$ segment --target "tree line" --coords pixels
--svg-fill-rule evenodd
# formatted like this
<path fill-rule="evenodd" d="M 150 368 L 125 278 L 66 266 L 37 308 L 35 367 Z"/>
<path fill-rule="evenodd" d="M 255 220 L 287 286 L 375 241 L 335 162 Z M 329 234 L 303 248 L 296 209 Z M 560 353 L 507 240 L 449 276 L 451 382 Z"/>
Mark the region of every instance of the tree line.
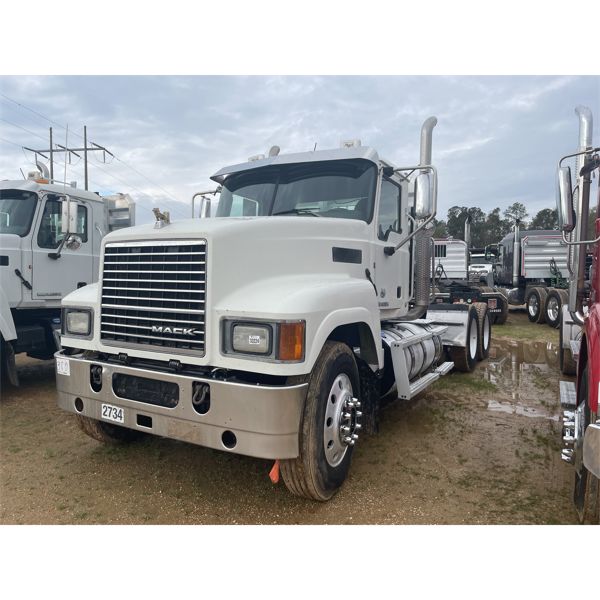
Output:
<path fill-rule="evenodd" d="M 521 224 L 521 229 L 536 230 L 558 230 L 558 219 L 557 210 L 548 208 L 541 210 L 528 221 L 529 214 L 525 206 L 519 202 L 515 202 L 501 213 L 500 207 L 495 208 L 487 214 L 478 207 L 453 206 L 448 211 L 447 220 L 434 220 L 434 237 L 439 238 L 452 237 L 456 239 L 464 239 L 464 226 L 467 215 L 471 216 L 471 247 L 485 247 L 486 245 L 499 242 L 512 229 L 517 218 Z"/>

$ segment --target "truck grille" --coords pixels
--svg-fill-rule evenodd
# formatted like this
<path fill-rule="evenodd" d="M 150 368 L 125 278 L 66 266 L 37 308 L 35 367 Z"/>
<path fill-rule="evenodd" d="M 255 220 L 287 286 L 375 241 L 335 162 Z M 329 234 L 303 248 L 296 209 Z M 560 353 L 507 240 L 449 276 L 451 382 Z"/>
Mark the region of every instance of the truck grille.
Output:
<path fill-rule="evenodd" d="M 206 241 L 188 241 L 121 243 L 106 244 L 104 252 L 101 311 L 101 338 L 105 343 L 141 346 L 145 346 L 149 349 L 173 349 L 205 353 L 206 250 Z"/>

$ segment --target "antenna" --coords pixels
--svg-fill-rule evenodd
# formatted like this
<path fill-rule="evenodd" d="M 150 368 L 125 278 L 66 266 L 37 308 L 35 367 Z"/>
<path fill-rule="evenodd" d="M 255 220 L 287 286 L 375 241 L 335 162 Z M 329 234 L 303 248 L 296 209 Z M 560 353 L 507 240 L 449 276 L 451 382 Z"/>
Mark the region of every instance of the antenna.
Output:
<path fill-rule="evenodd" d="M 316 141 L 313 149 L 313 152 L 316 151 L 317 146 L 317 142 Z"/>
<path fill-rule="evenodd" d="M 64 176 L 63 180 L 64 188 L 65 196 L 66 194 L 66 188 L 67 168 L 67 162 L 66 157 L 65 155 L 64 170 Z M 67 122 L 66 126 L 65 143 L 65 148 L 68 148 L 68 130 L 69 126 Z"/>

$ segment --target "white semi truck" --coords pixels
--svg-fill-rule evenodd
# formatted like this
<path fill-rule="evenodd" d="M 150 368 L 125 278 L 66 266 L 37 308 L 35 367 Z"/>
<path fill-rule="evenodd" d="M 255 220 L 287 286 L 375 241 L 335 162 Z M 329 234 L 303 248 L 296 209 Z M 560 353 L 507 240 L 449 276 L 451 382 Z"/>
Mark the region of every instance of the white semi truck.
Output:
<path fill-rule="evenodd" d="M 41 171 L 31 171 L 26 180 L 0 181 L 0 317 L 1 371 L 4 378 L 14 385 L 19 385 L 14 355 L 23 352 L 37 359 L 50 359 L 60 346 L 61 300 L 71 291 L 97 281 L 99 266 L 101 239 L 107 232 L 133 224 L 135 205 L 127 195 L 103 198 L 94 193 L 50 181 Z M 71 215 L 68 222 L 65 214 Z"/>
<path fill-rule="evenodd" d="M 431 307 L 431 223 L 436 211 L 437 173 L 431 162 L 431 136 L 437 120 L 431 117 L 422 126 L 420 164 L 398 169 L 355 140 L 337 149 L 282 155 L 277 151 L 220 170 L 212 177 L 221 187 L 217 216 L 171 223 L 160 215 L 156 223 L 109 234 L 103 241 L 99 283 L 80 288 L 63 299 L 63 349 L 56 354 L 58 405 L 75 414 L 85 433 L 106 443 L 132 440 L 144 432 L 240 454 L 275 460 L 273 473 L 280 472 L 291 493 L 319 501 L 328 500 L 347 478 L 354 447 L 362 432 L 375 432 L 380 397 L 410 399 L 455 367 L 469 371 L 490 348 L 490 322 L 484 306 L 438 304 Z"/>

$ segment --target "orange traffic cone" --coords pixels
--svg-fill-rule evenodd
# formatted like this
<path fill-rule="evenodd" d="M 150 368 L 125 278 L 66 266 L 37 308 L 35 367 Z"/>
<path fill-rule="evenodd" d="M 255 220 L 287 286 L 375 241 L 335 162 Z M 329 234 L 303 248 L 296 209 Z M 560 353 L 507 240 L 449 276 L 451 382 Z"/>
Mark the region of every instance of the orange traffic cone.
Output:
<path fill-rule="evenodd" d="M 269 473 L 269 479 L 270 477 L 272 483 L 276 485 L 279 481 L 280 471 L 280 466 L 279 459 L 275 460 L 275 461 L 273 466 Z"/>

